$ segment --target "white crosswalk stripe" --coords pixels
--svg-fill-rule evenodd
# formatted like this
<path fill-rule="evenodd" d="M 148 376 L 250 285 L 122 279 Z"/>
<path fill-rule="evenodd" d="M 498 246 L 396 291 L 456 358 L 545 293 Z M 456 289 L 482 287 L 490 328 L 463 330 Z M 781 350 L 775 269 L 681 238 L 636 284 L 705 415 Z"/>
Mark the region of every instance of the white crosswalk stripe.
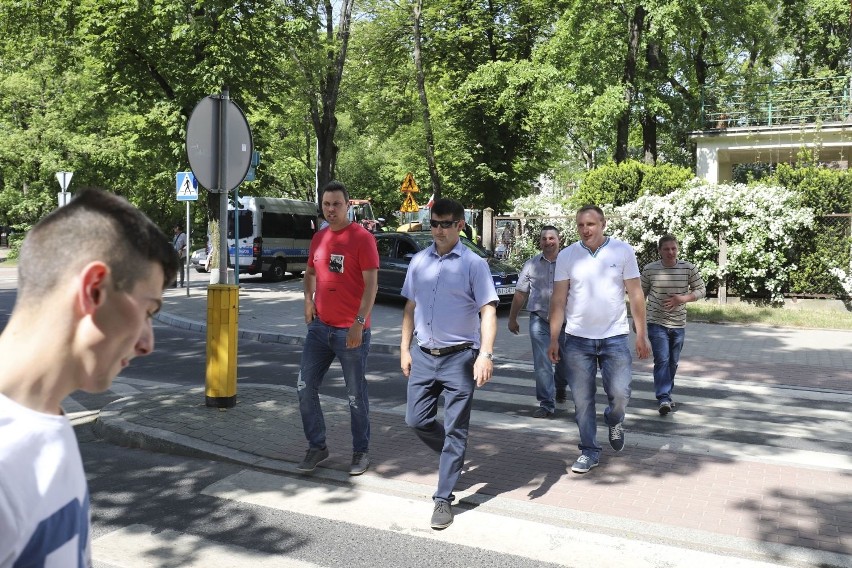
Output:
<path fill-rule="evenodd" d="M 801 446 L 803 438 L 847 445 L 852 437 L 852 425 L 846 409 L 852 402 L 851 394 L 748 383 L 724 383 L 689 377 L 678 377 L 678 392 L 691 393 L 676 396 L 676 400 L 690 411 L 682 410 L 662 419 L 657 412 L 652 376 L 642 373 L 634 373 L 633 390 L 625 424 L 628 444 L 651 449 L 660 449 L 676 446 L 680 451 L 714 455 L 731 459 L 792 465 L 822 467 L 852 471 L 852 456 L 847 452 L 830 453 Z M 489 387 L 476 390 L 470 422 L 500 429 L 531 429 L 563 435 L 572 443 L 577 443 L 577 428 L 573 421 L 573 405 L 569 397 L 567 404 L 557 405 L 556 417 L 543 420 L 524 414 L 481 409 L 496 404 L 529 411 L 537 406 L 532 365 L 512 363 L 497 366 Z M 732 442 L 723 437 L 733 435 L 751 435 L 758 440 L 775 439 L 775 444 Z M 607 402 L 598 376 L 597 406 L 599 415 Z M 654 433 L 652 426 L 659 426 L 662 420 L 672 428 L 664 434 Z M 395 406 L 394 411 L 404 415 L 406 406 Z M 599 438 L 606 435 L 603 425 L 599 423 Z"/>

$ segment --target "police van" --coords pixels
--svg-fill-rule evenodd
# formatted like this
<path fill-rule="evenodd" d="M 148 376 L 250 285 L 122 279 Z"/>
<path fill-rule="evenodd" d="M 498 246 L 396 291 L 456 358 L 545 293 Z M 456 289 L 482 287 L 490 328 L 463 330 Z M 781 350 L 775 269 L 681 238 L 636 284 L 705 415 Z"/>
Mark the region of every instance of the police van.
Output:
<path fill-rule="evenodd" d="M 298 278 L 307 268 L 307 261 L 311 239 L 318 228 L 318 211 L 316 203 L 282 198 L 244 196 L 239 198 L 239 213 L 235 216 L 234 203 L 229 203 L 228 226 L 229 267 L 235 265 L 235 223 L 238 227 L 239 257 L 239 273 L 261 274 L 268 280 L 282 281 L 288 271 Z"/>

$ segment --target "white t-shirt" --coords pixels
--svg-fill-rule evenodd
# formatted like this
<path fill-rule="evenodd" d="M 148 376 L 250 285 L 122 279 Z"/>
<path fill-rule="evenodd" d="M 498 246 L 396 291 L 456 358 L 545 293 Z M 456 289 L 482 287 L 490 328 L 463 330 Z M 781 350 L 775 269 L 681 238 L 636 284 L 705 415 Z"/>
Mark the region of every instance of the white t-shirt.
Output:
<path fill-rule="evenodd" d="M 65 416 L 45 414 L 23 407 L 0 393 L 0 568 L 8 568 L 18 563 L 24 566 L 87 568 L 91 566 L 91 534 L 88 490 L 78 446 L 71 424 Z"/>
<path fill-rule="evenodd" d="M 626 288 L 624 281 L 641 277 L 633 247 L 622 241 L 608 237 L 594 254 L 579 241 L 572 244 L 561 251 L 557 257 L 554 281 L 570 280 L 569 290 L 565 313 L 566 333 L 589 339 L 601 339 L 629 333 L 625 301 Z"/>

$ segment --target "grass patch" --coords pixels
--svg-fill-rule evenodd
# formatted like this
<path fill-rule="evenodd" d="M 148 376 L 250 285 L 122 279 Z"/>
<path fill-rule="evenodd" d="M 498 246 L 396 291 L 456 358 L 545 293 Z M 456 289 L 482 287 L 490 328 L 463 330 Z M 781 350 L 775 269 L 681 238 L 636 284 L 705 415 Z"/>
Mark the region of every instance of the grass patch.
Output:
<path fill-rule="evenodd" d="M 852 330 L 852 312 L 842 311 L 791 309 L 777 308 L 738 303 L 722 305 L 709 302 L 695 302 L 687 304 L 687 321 L 718 323 L 755 324 L 779 327 Z"/>

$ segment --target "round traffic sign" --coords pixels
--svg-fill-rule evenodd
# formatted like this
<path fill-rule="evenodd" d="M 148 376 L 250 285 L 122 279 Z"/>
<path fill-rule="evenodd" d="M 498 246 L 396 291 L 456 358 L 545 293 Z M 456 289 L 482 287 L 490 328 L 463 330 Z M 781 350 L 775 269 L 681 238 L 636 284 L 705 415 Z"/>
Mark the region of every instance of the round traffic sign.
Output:
<path fill-rule="evenodd" d="M 243 111 L 232 100 L 216 96 L 208 96 L 201 100 L 194 109 L 187 124 L 186 137 L 186 152 L 192 170 L 200 185 L 212 192 L 229 192 L 239 185 L 245 178 L 250 166 L 253 150 L 251 131 Z M 219 183 L 219 175 L 220 159 L 225 161 L 224 179 Z M 224 147 L 220 149 L 220 121 L 225 128 Z M 220 120 L 220 105 L 224 105 L 225 121 Z"/>

